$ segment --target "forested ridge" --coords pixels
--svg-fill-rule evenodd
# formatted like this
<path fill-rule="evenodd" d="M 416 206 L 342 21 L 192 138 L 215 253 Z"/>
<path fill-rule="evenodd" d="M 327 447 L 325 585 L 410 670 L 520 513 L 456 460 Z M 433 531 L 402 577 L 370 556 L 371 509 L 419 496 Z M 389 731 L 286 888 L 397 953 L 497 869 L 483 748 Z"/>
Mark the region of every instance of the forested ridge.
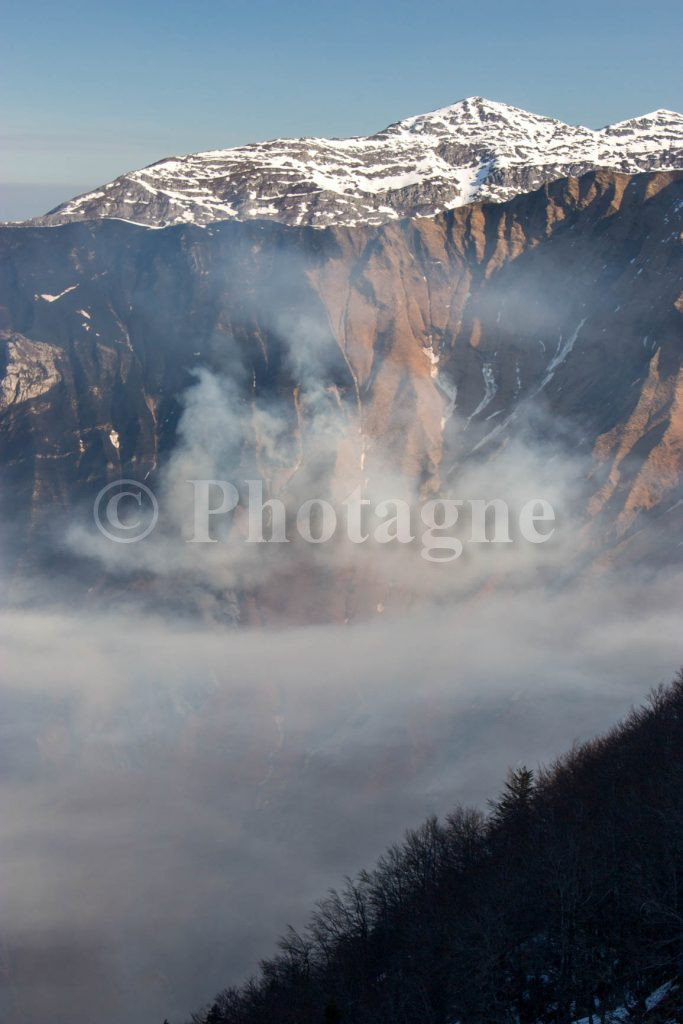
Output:
<path fill-rule="evenodd" d="M 382 856 L 374 870 L 364 871 L 319 902 L 303 934 L 290 930 L 280 943 L 280 954 L 262 963 L 259 975 L 239 989 L 228 989 L 192 1020 L 197 1024 L 506 1024 L 565 1024 L 585 1018 L 585 1024 L 612 1021 L 683 1022 L 683 1007 L 677 985 L 683 961 L 683 672 L 670 687 L 658 689 L 609 734 L 576 747 L 554 763 L 535 772 L 523 767 L 511 771 L 500 796 L 486 813 L 458 806 L 444 821 L 431 818 Z M 651 994 L 666 985 L 661 1002 Z"/>

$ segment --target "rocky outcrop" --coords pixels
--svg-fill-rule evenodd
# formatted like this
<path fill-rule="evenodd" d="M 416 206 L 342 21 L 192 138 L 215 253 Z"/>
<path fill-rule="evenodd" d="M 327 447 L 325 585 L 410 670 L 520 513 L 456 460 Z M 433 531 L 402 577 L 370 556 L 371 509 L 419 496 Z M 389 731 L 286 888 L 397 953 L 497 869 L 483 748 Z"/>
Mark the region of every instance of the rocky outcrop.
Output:
<path fill-rule="evenodd" d="M 62 351 L 54 345 L 32 341 L 22 336 L 10 332 L 2 339 L 5 343 L 5 362 L 4 375 L 0 388 L 0 409 L 35 399 L 48 392 L 62 380 L 58 365 Z"/>

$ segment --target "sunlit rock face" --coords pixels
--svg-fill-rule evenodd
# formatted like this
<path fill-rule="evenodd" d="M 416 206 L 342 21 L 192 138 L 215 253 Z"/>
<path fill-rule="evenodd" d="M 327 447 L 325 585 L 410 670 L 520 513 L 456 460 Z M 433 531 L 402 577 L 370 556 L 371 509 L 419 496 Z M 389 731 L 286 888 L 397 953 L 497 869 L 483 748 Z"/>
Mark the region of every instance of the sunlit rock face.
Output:
<path fill-rule="evenodd" d="M 265 222 L 178 226 L 156 231 L 109 219 L 46 228 L 27 226 L 2 228 L 0 434 L 3 503 L 17 531 L 9 558 L 17 570 L 43 556 L 54 510 L 75 517 L 103 484 L 121 476 L 157 483 L 180 452 L 221 448 L 211 472 L 264 479 L 270 494 L 342 494 L 399 479 L 422 498 L 455 490 L 473 467 L 490 466 L 488 493 L 460 497 L 494 497 L 498 455 L 519 436 L 540 453 L 568 449 L 582 461 L 580 550 L 585 564 L 638 560 L 656 563 L 680 557 L 683 444 L 680 257 L 681 173 L 625 174 L 602 170 L 553 182 L 505 202 L 475 203 L 442 213 L 378 225 L 316 229 Z M 268 613 L 304 619 L 351 618 L 409 599 L 410 585 L 387 588 L 375 566 L 301 563 L 291 556 L 277 574 L 278 586 L 242 575 L 220 598 L 237 618 L 258 619 Z"/>
<path fill-rule="evenodd" d="M 549 181 L 602 168 L 632 173 L 683 168 L 683 116 L 663 109 L 595 131 L 479 97 L 471 97 L 440 110 L 404 119 L 369 137 L 344 139 L 284 139 L 164 159 L 61 205 L 35 223 L 56 224 L 74 220 L 114 217 L 155 227 L 189 223 L 204 225 L 227 219 L 241 221 L 267 219 L 291 225 L 313 226 L 379 224 L 409 216 L 427 216 L 478 201 L 504 202 L 519 194 L 533 191 Z"/>

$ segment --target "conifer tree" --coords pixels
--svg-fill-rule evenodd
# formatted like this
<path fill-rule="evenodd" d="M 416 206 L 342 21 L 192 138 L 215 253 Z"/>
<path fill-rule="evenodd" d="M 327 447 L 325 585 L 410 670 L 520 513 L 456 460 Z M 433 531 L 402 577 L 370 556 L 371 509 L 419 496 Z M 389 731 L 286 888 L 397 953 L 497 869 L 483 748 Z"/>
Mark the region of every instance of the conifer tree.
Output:
<path fill-rule="evenodd" d="M 526 817 L 530 811 L 535 787 L 534 771 L 525 766 L 515 769 L 510 769 L 502 794 L 497 801 L 490 801 L 494 819 L 501 823 Z"/>

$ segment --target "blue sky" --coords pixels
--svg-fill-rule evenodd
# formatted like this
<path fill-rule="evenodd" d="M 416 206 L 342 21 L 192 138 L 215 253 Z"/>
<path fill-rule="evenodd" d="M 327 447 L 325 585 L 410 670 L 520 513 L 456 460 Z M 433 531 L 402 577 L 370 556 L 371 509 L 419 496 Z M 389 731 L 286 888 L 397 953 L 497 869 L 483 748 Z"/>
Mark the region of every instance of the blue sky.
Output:
<path fill-rule="evenodd" d="M 482 5 L 434 0 L 329 3 L 216 0 L 86 3 L 75 0 L 3 0 L 3 109 L 0 181 L 0 218 L 39 213 L 62 199 L 166 155 L 227 146 L 275 136 L 368 134 L 395 120 L 477 94 L 594 127 L 661 107 L 683 108 L 680 44 L 683 33 L 683 6 L 678 2 L 531 3 L 524 0 L 489 0 Z"/>

